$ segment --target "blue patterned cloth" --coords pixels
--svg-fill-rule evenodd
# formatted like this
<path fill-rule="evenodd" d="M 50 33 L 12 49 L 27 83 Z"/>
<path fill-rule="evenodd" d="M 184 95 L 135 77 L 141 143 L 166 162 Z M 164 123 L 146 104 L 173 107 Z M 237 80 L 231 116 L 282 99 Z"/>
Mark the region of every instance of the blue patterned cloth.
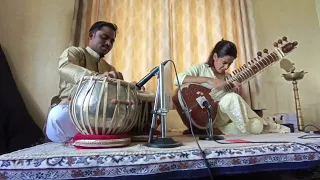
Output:
<path fill-rule="evenodd" d="M 72 179 L 96 177 L 112 177 L 112 179 L 142 179 L 159 178 L 163 179 L 176 178 L 204 177 L 209 175 L 200 153 L 192 137 L 177 137 L 176 139 L 183 142 L 183 146 L 178 148 L 162 149 L 150 148 L 143 145 L 145 144 L 133 144 L 129 147 L 114 149 L 77 150 L 71 145 L 55 143 L 47 143 L 0 156 L 0 179 Z M 214 174 L 230 174 L 245 173 L 278 170 L 291 170 L 316 167 L 320 162 L 320 139 L 299 139 L 304 133 L 293 133 L 284 135 L 274 134 L 247 136 L 241 137 L 242 140 L 253 141 L 273 141 L 275 142 L 256 144 L 249 143 L 243 144 L 222 144 L 210 141 L 199 141 L 200 145 L 205 152 L 206 156 Z M 222 142 L 228 143 L 228 140 L 241 139 L 232 137 Z M 290 141 L 293 143 L 278 143 L 275 141 Z"/>

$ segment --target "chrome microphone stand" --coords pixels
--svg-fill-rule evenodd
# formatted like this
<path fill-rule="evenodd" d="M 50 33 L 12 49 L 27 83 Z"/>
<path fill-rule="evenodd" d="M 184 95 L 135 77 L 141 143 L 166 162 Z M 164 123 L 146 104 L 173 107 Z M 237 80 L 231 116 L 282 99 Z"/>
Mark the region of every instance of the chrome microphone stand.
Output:
<path fill-rule="evenodd" d="M 147 146 L 157 148 L 172 148 L 182 146 L 182 143 L 174 141 L 171 137 L 167 137 L 166 134 L 166 116 L 168 112 L 166 108 L 165 96 L 164 79 L 164 64 L 161 63 L 159 67 L 159 72 L 157 73 L 158 83 L 157 89 L 154 106 L 153 110 L 153 114 L 151 126 L 149 134 L 149 137 Z M 156 117 L 159 115 L 161 118 L 161 137 L 157 137 L 154 141 L 153 137 L 155 128 L 156 121 Z M 160 97 L 160 109 L 158 109 L 158 105 L 159 95 Z"/>
<path fill-rule="evenodd" d="M 199 136 L 199 139 L 202 140 L 207 140 L 211 141 L 220 140 L 224 140 L 224 137 L 223 136 L 215 135 L 213 133 L 213 125 L 214 123 L 212 117 L 212 108 L 211 104 L 208 103 L 208 101 L 205 101 L 204 104 L 206 105 L 203 105 L 207 108 L 208 112 L 208 116 L 207 131 L 209 131 L 208 134 L 203 136 Z"/>

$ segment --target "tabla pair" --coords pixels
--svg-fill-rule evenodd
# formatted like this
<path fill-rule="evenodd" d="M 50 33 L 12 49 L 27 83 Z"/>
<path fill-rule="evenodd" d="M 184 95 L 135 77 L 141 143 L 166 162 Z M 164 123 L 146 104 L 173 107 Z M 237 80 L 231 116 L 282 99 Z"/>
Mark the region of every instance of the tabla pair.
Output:
<path fill-rule="evenodd" d="M 147 141 L 149 131 L 151 124 L 152 116 L 151 112 L 155 98 L 155 94 L 138 91 L 135 85 L 121 80 L 112 78 L 91 76 L 85 76 L 80 81 L 70 97 L 69 109 L 71 118 L 80 133 L 73 138 L 73 145 L 78 148 L 97 148 L 120 147 L 127 146 L 133 141 Z M 156 134 L 159 135 L 160 131 Z"/>

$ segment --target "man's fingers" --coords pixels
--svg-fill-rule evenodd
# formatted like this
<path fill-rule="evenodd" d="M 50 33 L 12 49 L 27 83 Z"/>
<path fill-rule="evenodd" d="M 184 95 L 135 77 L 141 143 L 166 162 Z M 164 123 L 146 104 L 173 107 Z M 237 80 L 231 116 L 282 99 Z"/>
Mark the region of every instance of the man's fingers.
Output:
<path fill-rule="evenodd" d="M 111 72 L 106 72 L 105 75 L 106 73 L 106 77 L 114 78 L 123 80 L 123 76 L 121 72 L 109 71 Z"/>
<path fill-rule="evenodd" d="M 107 77 L 111 78 L 115 78 L 115 76 L 111 73 L 107 72 L 109 73 L 104 73 L 104 76 Z"/>
<path fill-rule="evenodd" d="M 124 80 L 123 76 L 121 72 L 118 72 L 118 79 Z"/>
<path fill-rule="evenodd" d="M 116 72 L 112 71 L 110 72 L 109 73 L 114 77 L 112 78 L 117 78 L 117 76 Z"/>

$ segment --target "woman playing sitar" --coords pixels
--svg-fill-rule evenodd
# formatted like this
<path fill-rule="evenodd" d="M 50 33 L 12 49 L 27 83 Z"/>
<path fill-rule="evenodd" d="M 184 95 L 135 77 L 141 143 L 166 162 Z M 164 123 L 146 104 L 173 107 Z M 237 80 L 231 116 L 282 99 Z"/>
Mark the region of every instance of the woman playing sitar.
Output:
<path fill-rule="evenodd" d="M 273 133 L 288 133 L 291 131 L 288 127 L 277 124 L 273 121 L 264 119 L 258 116 L 244 100 L 241 96 L 241 84 L 235 81 L 231 84 L 235 90 L 235 92 L 227 93 L 219 100 L 218 104 L 217 113 L 215 119 L 214 127 L 219 129 L 223 134 L 228 135 L 250 134 Z M 226 40 L 221 40 L 215 45 L 208 58 L 206 63 L 194 65 L 178 75 L 178 79 L 181 84 L 196 83 L 211 89 L 225 91 L 231 86 L 225 80 L 229 75 L 226 71 L 237 57 L 237 49 L 234 43 Z M 176 78 L 174 84 L 178 85 Z"/>

